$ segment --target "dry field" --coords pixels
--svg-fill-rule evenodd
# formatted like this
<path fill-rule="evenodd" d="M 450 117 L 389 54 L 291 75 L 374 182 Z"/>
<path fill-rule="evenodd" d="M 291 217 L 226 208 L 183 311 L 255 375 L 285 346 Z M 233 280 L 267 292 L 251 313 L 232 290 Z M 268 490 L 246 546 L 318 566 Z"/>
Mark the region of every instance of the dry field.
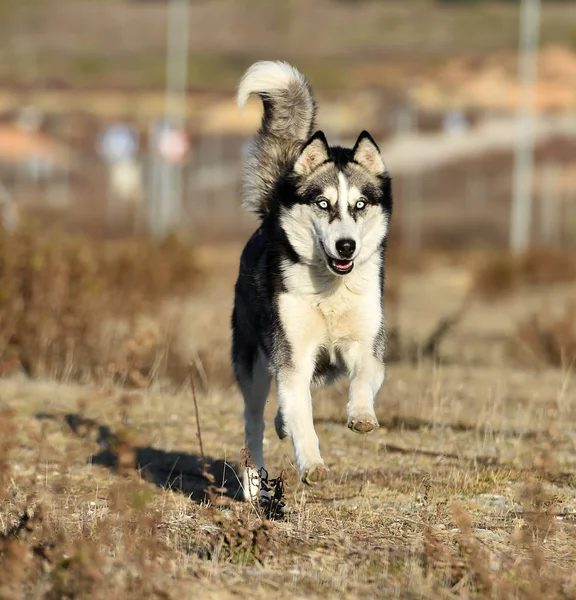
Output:
<path fill-rule="evenodd" d="M 190 51 L 189 80 L 192 87 L 231 90 L 247 66 L 256 59 L 282 58 L 297 64 L 311 77 L 316 89 L 341 90 L 345 87 L 404 85 L 424 72 L 434 79 L 440 62 L 457 57 L 480 56 L 494 52 L 516 52 L 518 29 L 518 4 L 510 1 L 398 0 L 298 0 L 275 2 L 267 0 L 212 0 L 190 3 Z M 12 83 L 16 86 L 146 88 L 163 86 L 165 77 L 166 5 L 160 0 L 0 0 L 0 74 L 4 85 Z M 542 10 L 542 43 L 573 46 L 576 40 L 575 19 L 576 9 L 571 1 L 548 0 Z"/>
<path fill-rule="evenodd" d="M 575 275 L 561 257 L 543 252 L 518 262 L 493 257 L 478 271 L 486 257 L 393 257 L 389 318 L 402 340 L 376 404 L 381 430 L 363 438 L 345 428 L 345 384 L 315 394 L 315 419 L 323 453 L 334 475 L 329 483 L 310 489 L 297 481 L 290 444 L 277 439 L 271 426 L 265 436 L 270 477 L 285 476 L 283 498 L 288 510 L 284 520 L 271 520 L 258 508 L 234 499 L 238 491 L 237 469 L 243 445 L 242 403 L 228 367 L 229 319 L 239 246 L 206 246 L 195 249 L 196 286 L 189 294 L 175 288 L 174 297 L 143 307 L 134 324 L 141 332 L 117 341 L 125 368 L 107 368 L 89 381 L 82 369 L 69 368 L 31 379 L 11 354 L 0 388 L 0 598 L 349 598 L 446 598 L 547 599 L 576 598 L 576 392 L 571 366 L 576 354 L 576 321 L 567 307 L 575 289 Z M 444 316 L 461 319 L 427 358 L 421 343 Z M 198 420 L 189 379 L 196 389 L 202 447 L 197 433 Z M 143 365 L 152 345 L 154 369 Z M 271 423 L 275 409 L 273 397 L 266 412 Z M 115 323 L 110 314 L 100 322 L 104 328 Z"/>

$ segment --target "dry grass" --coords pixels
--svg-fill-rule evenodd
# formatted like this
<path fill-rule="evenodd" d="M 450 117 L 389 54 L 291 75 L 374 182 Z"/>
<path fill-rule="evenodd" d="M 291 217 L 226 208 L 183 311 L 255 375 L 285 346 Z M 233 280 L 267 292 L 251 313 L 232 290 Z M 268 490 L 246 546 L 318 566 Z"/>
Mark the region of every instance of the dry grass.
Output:
<path fill-rule="evenodd" d="M 532 315 L 518 324 L 517 330 L 511 339 L 511 351 L 522 363 L 532 366 L 550 366 L 571 369 L 576 361 L 576 307 L 571 303 L 559 314 L 550 311 Z"/>
<path fill-rule="evenodd" d="M 512 255 L 508 253 L 482 251 L 459 255 L 440 253 L 403 253 L 399 247 L 393 246 L 394 260 L 389 261 L 389 273 L 386 301 L 388 308 L 390 343 L 389 359 L 419 361 L 424 358 L 438 359 L 442 344 L 478 304 L 484 304 L 491 307 L 518 295 L 561 287 L 576 283 L 576 256 L 573 252 L 547 248 L 532 247 L 522 255 Z M 398 312 L 402 299 L 402 284 L 407 275 L 416 277 L 442 263 L 468 269 L 469 273 L 458 300 L 450 309 L 438 314 L 436 322 L 426 336 L 420 339 L 405 339 L 398 327 Z M 512 351 L 519 357 L 543 364 L 561 366 L 573 362 L 576 335 L 573 320 L 573 309 L 568 309 L 563 317 L 551 315 L 544 319 L 534 315 L 520 324 L 512 339 Z"/>
<path fill-rule="evenodd" d="M 142 240 L 114 242 L 75 238 L 56 231 L 44 231 L 31 225 L 15 235 L 0 233 L 0 371 L 4 373 L 20 368 L 31 376 L 49 375 L 58 378 L 86 379 L 106 375 L 142 386 L 164 341 L 154 328 L 141 330 L 137 318 L 158 307 L 163 300 L 188 293 L 198 282 L 198 271 L 192 249 L 174 239 L 158 245 Z"/>
<path fill-rule="evenodd" d="M 334 475 L 330 483 L 311 489 L 298 482 L 289 443 L 279 441 L 269 427 L 265 443 L 270 477 L 286 474 L 283 499 L 289 510 L 284 520 L 270 521 L 259 508 L 234 500 L 240 489 L 236 474 L 243 446 L 242 402 L 228 375 L 228 319 L 238 249 L 197 249 L 195 254 L 200 267 L 209 258 L 212 273 L 189 300 L 175 302 L 170 309 L 180 325 L 180 352 L 204 356 L 209 374 L 200 386 L 199 366 L 190 373 L 197 387 L 197 413 L 189 386 L 130 392 L 110 384 L 77 385 L 10 377 L 0 381 L 0 598 L 223 598 L 249 595 L 256 598 L 316 598 L 337 597 L 534 599 L 539 598 L 576 598 L 576 505 L 573 492 L 576 479 L 576 411 L 572 401 L 576 389 L 568 371 L 516 369 L 498 361 L 472 368 L 464 361 L 462 347 L 481 345 L 490 314 L 517 314 L 516 301 L 530 310 L 530 290 L 504 297 L 498 305 L 475 304 L 449 341 L 460 344 L 460 361 L 450 365 L 394 364 L 379 398 L 376 411 L 382 426 L 376 434 L 360 438 L 345 427 L 345 384 L 315 394 L 315 419 L 323 453 Z M 457 305 L 468 286 L 448 286 L 450 270 L 411 272 L 399 293 L 398 320 L 409 320 L 423 332 L 438 318 L 437 302 L 446 308 Z M 267 423 L 271 423 L 276 406 L 267 406 Z M 202 450 L 196 432 L 199 413 Z M 500 329 L 504 341 L 509 330 Z"/>
<path fill-rule="evenodd" d="M 476 269 L 473 293 L 484 300 L 493 301 L 527 288 L 541 287 L 576 281 L 576 257 L 573 252 L 562 251 L 548 248 L 532 248 L 523 254 L 518 256 L 507 254 L 495 254 L 482 256 Z"/>

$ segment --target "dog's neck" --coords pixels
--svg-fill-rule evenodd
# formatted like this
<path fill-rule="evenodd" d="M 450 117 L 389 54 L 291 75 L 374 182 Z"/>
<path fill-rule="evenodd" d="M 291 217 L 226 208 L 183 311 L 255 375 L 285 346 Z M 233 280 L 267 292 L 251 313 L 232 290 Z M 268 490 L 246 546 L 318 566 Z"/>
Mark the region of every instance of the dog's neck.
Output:
<path fill-rule="evenodd" d="M 343 290 L 347 290 L 352 293 L 359 294 L 365 293 L 374 286 L 380 286 L 380 273 L 382 257 L 380 253 L 374 253 L 370 258 L 360 264 L 356 264 L 352 272 L 346 275 L 335 275 L 325 263 L 306 264 L 301 262 L 296 263 L 285 261 L 283 265 L 284 283 L 288 292 L 296 294 L 327 297 L 339 293 Z"/>

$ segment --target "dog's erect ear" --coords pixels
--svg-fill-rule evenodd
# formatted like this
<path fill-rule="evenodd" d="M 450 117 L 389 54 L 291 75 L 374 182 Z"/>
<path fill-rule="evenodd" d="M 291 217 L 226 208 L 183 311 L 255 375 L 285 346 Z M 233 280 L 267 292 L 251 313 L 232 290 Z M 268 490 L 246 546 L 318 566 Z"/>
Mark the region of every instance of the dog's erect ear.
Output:
<path fill-rule="evenodd" d="M 328 160 L 329 156 L 329 147 L 325 136 L 322 131 L 317 131 L 306 143 L 301 152 L 294 165 L 294 171 L 299 175 L 305 176 L 309 175 L 322 164 Z"/>
<path fill-rule="evenodd" d="M 386 167 L 376 143 L 367 131 L 363 131 L 358 138 L 353 150 L 353 159 L 374 175 L 383 175 L 386 171 Z"/>

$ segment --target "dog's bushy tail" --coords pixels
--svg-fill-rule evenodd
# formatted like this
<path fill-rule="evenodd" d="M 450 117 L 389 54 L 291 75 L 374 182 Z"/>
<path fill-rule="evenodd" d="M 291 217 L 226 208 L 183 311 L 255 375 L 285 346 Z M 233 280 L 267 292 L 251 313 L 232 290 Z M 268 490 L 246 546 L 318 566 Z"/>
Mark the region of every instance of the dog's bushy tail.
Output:
<path fill-rule="evenodd" d="M 250 145 L 245 161 L 243 196 L 243 204 L 248 210 L 256 213 L 263 218 L 269 210 L 269 199 L 276 183 L 286 167 L 296 158 L 303 144 L 312 134 L 315 119 L 316 107 L 308 80 L 298 70 L 287 63 L 278 61 L 260 61 L 252 65 L 243 76 L 238 89 L 237 102 L 241 109 L 251 94 L 257 94 L 263 102 L 264 112 L 260 129 Z"/>

